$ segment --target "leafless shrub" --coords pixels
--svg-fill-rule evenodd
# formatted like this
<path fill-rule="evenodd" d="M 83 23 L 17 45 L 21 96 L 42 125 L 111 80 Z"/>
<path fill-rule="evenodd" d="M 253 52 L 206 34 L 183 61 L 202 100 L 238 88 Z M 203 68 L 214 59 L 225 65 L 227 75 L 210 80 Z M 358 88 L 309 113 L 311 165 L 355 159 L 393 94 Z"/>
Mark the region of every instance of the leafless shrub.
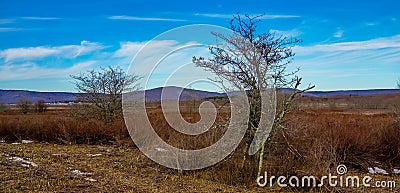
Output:
<path fill-rule="evenodd" d="M 35 103 L 35 108 L 36 112 L 37 112 L 41 113 L 46 112 L 47 108 L 47 106 L 44 100 L 40 100 Z"/>
<path fill-rule="evenodd" d="M 125 92 L 136 90 L 137 86 L 136 82 L 140 79 L 138 76 L 125 74 L 125 73 L 120 67 L 109 67 L 107 68 L 103 68 L 99 71 L 91 70 L 86 73 L 82 73 L 79 75 L 72 75 L 71 77 L 75 79 L 75 85 L 78 91 L 83 93 L 78 100 L 84 105 L 74 105 L 72 110 L 75 111 L 70 114 L 83 118 L 97 118 L 107 122 L 109 122 L 115 119 L 122 119 L 122 93 Z"/>
<path fill-rule="evenodd" d="M 193 61 L 196 65 L 214 73 L 220 79 L 214 80 L 223 84 L 227 81 L 231 85 L 237 88 L 243 88 L 248 91 L 248 95 L 250 107 L 250 118 L 247 131 L 244 140 L 245 146 L 243 147 L 247 150 L 254 138 L 258 127 L 260 123 L 261 114 L 264 109 L 261 98 L 261 93 L 271 88 L 293 87 L 293 92 L 284 101 L 281 109 L 279 109 L 275 121 L 275 126 L 269 134 L 271 137 L 279 129 L 283 128 L 281 124 L 285 115 L 289 110 L 294 99 L 301 91 L 297 89 L 301 83 L 301 78 L 295 76 L 297 70 L 293 72 L 287 72 L 286 68 L 292 62 L 294 54 L 292 48 L 298 44 L 300 40 L 272 32 L 264 33 L 259 33 L 256 29 L 262 15 L 256 16 L 245 15 L 244 17 L 238 14 L 230 21 L 230 27 L 235 33 L 229 36 L 223 34 L 213 33 L 217 38 L 222 41 L 221 45 L 208 47 L 212 57 L 208 59 L 201 57 L 193 57 Z M 245 150 L 243 166 L 248 165 L 255 168 L 254 171 L 258 171 L 253 176 L 257 176 L 261 173 L 265 142 L 258 142 L 261 146 L 261 150 L 254 156 L 247 155 L 247 151 Z M 309 86 L 306 90 L 313 88 L 313 86 Z"/>
<path fill-rule="evenodd" d="M 8 105 L 1 103 L 0 104 L 0 112 L 5 112 L 9 109 Z"/>
<path fill-rule="evenodd" d="M 25 114 L 26 114 L 31 110 L 32 106 L 32 104 L 33 104 L 31 100 L 24 98 L 19 98 L 18 103 L 17 101 L 17 105 L 22 113 Z"/>

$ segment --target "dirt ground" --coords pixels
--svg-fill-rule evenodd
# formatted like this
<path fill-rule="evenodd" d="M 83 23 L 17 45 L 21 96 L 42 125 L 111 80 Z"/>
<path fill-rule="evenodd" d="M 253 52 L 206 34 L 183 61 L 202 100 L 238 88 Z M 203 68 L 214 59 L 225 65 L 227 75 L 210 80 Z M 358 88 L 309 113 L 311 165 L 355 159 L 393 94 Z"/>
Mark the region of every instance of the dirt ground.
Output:
<path fill-rule="evenodd" d="M 35 143 L 21 144 L 0 143 L 0 192 L 105 192 L 265 192 L 265 189 L 255 187 L 251 188 L 231 186 L 201 179 L 196 179 L 195 175 L 188 173 L 182 174 L 175 170 L 170 170 L 156 164 L 140 153 L 138 149 L 128 145 L 109 145 L 105 146 L 93 145 L 60 145 L 48 143 Z"/>
<path fill-rule="evenodd" d="M 274 187 L 262 188 L 255 185 L 250 187 L 224 184 L 196 177 L 196 172 L 180 172 L 162 167 L 147 158 L 136 148 L 132 144 L 132 142 L 126 141 L 125 143 L 112 145 L 64 145 L 48 143 L 0 143 L 0 192 L 298 192 L 289 188 L 282 188 Z M 366 189 L 331 189 L 321 189 L 317 192 L 346 192 L 350 191 L 355 192 L 366 192 Z M 397 188 L 389 189 L 368 189 L 367 191 L 381 192 L 384 191 L 390 192 L 400 190 Z M 392 179 L 392 177 L 384 177 Z"/>

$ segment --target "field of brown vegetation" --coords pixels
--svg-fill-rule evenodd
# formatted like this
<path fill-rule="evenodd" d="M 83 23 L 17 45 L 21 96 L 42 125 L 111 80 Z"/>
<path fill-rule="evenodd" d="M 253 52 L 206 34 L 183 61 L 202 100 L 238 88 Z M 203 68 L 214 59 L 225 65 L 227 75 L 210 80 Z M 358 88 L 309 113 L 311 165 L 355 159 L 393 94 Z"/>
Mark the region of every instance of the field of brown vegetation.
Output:
<path fill-rule="evenodd" d="M 261 188 L 254 182 L 254 176 L 248 176 L 250 172 L 240 168 L 243 145 L 239 146 L 236 151 L 223 161 L 214 166 L 202 170 L 181 172 L 160 166 L 143 155 L 134 145 L 122 120 L 106 123 L 96 120 L 81 120 L 68 116 L 67 110 L 48 111 L 44 113 L 29 113 L 25 115 L 13 110 L 0 114 L 0 177 L 0 192 L 39 191 L 82 192 L 118 192 L 122 191 L 139 192 L 256 192 L 279 191 L 314 191 L 318 192 L 353 191 L 372 191 L 361 188 L 347 189 L 343 188 L 323 187 L 308 189 L 281 188 L 277 186 Z M 395 168 L 400 169 L 400 125 L 397 114 L 390 108 L 350 108 L 327 106 L 323 108 L 302 108 L 298 105 L 296 109 L 290 112 L 285 121 L 286 129 L 277 133 L 266 148 L 265 159 L 263 169 L 272 175 L 297 176 L 311 175 L 320 176 L 336 172 L 336 166 L 344 163 L 352 174 L 368 175 L 368 167 L 379 167 L 388 171 L 390 175 L 378 175 L 377 178 L 396 180 L 400 184 L 400 176 L 391 173 Z M 219 139 L 225 132 L 224 123 L 229 120 L 229 110 L 220 111 L 216 122 L 208 132 L 198 136 L 187 136 L 176 131 L 169 126 L 157 104 L 151 104 L 148 110 L 149 118 L 159 136 L 173 146 L 188 149 L 199 149 L 209 146 Z M 191 111 L 181 114 L 189 123 L 199 121 L 199 114 Z M 25 167 L 21 166 L 21 161 L 15 161 L 16 157 L 35 163 L 37 166 Z M 398 187 L 388 189 L 375 189 L 376 192 L 389 191 L 400 191 Z M 33 140 L 33 143 L 12 144 L 23 140 Z M 345 99 L 320 100 L 327 103 Z M 297 104 L 304 104 L 311 99 L 303 100 Z M 182 109 L 188 109 L 186 104 L 182 104 Z M 78 175 L 75 169 L 83 173 Z"/>

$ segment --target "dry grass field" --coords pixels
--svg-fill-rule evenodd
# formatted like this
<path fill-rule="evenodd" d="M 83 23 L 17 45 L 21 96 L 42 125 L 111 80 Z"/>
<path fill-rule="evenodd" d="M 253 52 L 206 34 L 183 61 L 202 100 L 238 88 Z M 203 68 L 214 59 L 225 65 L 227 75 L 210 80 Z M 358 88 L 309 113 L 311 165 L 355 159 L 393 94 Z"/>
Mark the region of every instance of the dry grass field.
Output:
<path fill-rule="evenodd" d="M 384 189 L 348 188 L 330 187 L 326 186 L 313 188 L 281 188 L 276 185 L 262 188 L 257 186 L 249 172 L 239 167 L 243 150 L 243 144 L 230 156 L 216 165 L 202 170 L 181 172 L 163 167 L 147 158 L 136 148 L 129 135 L 122 120 L 106 123 L 96 120 L 80 120 L 68 116 L 67 110 L 55 110 L 42 113 L 29 113 L 24 115 L 16 111 L 9 111 L 0 114 L 0 192 L 146 192 L 296 192 L 300 191 L 325 192 L 370 192 L 400 191 L 400 176 L 391 172 L 400 168 L 400 126 L 397 116 L 391 108 L 327 108 L 298 108 L 290 112 L 285 121 L 286 130 L 277 133 L 266 150 L 265 160 L 263 169 L 272 175 L 296 176 L 312 175 L 319 176 L 335 173 L 337 164 L 345 164 L 351 174 L 368 175 L 368 167 L 380 167 L 390 174 L 371 174 L 376 179 L 395 180 L 398 186 Z M 219 139 L 224 133 L 223 123 L 229 120 L 229 110 L 220 111 L 212 130 L 198 136 L 186 136 L 172 129 L 166 122 L 157 104 L 152 104 L 148 111 L 149 118 L 160 137 L 173 146 L 188 149 L 197 149 L 209 146 Z M 186 112 L 181 114 L 188 122 L 196 122 L 199 118 L 199 114 L 194 112 Z"/>

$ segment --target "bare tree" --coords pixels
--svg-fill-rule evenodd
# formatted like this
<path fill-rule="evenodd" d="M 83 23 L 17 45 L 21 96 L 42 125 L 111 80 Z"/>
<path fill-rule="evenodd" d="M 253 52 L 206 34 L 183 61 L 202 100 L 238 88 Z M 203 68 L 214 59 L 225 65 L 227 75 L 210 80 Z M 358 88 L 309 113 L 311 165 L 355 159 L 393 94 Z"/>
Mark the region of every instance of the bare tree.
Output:
<path fill-rule="evenodd" d="M 286 68 L 292 62 L 294 55 L 292 48 L 301 42 L 298 39 L 284 36 L 273 32 L 263 33 L 258 33 L 257 26 L 262 15 L 256 16 L 245 15 L 244 17 L 238 14 L 230 21 L 230 27 L 235 34 L 227 36 L 223 34 L 213 33 L 222 43 L 216 46 L 210 46 L 209 49 L 212 57 L 208 59 L 201 57 L 193 57 L 192 61 L 198 66 L 214 73 L 219 77 L 218 81 L 222 83 L 226 81 L 239 88 L 247 89 L 250 106 L 250 118 L 247 131 L 244 140 L 246 150 L 255 135 L 257 129 L 260 122 L 262 102 L 260 94 L 268 88 L 285 88 L 289 87 L 293 88 L 293 92 L 285 101 L 275 117 L 274 127 L 269 136 L 273 136 L 277 128 L 284 128 L 281 124 L 285 115 L 289 110 L 295 96 L 302 92 L 314 88 L 311 85 L 304 90 L 297 90 L 301 83 L 301 78 L 295 76 L 298 69 L 292 72 L 287 72 Z M 260 175 L 265 144 L 263 142 L 261 150 L 254 156 L 244 155 L 243 164 L 247 159 L 253 167 L 258 167 L 258 175 Z"/>
<path fill-rule="evenodd" d="M 19 98 L 17 104 L 17 105 L 22 113 L 25 114 L 27 114 L 30 110 L 32 107 L 32 103 L 33 105 L 32 101 L 26 98 Z"/>
<path fill-rule="evenodd" d="M 42 113 L 46 111 L 47 110 L 47 106 L 44 100 L 40 100 L 35 103 L 35 107 L 37 112 Z"/>
<path fill-rule="evenodd" d="M 0 112 L 6 112 L 8 110 L 8 106 L 7 105 L 0 102 Z"/>
<path fill-rule="evenodd" d="M 70 76 L 77 81 L 74 82 L 77 90 L 83 93 L 79 98 L 79 101 L 84 104 L 74 106 L 74 112 L 77 116 L 89 118 L 97 118 L 108 122 L 113 120 L 116 118 L 122 118 L 122 93 L 136 90 L 138 87 L 137 82 L 140 78 L 139 76 L 126 74 L 120 67 L 109 67 L 107 68 L 103 68 L 99 71 L 92 70 L 76 76 L 72 75 Z"/>

